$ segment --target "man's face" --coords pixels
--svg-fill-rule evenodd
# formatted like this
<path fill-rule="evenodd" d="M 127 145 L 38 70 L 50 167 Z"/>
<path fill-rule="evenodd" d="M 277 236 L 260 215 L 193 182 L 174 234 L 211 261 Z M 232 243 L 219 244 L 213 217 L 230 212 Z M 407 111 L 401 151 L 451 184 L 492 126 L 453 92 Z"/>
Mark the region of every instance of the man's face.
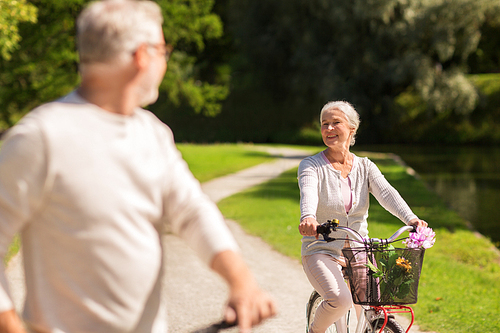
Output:
<path fill-rule="evenodd" d="M 166 46 L 163 34 L 160 26 L 160 34 L 157 43 L 149 45 L 150 62 L 146 74 L 142 83 L 141 90 L 140 105 L 144 106 L 152 104 L 158 99 L 159 92 L 158 89 L 164 77 L 167 67 L 167 61 L 166 56 L 169 51 Z"/>

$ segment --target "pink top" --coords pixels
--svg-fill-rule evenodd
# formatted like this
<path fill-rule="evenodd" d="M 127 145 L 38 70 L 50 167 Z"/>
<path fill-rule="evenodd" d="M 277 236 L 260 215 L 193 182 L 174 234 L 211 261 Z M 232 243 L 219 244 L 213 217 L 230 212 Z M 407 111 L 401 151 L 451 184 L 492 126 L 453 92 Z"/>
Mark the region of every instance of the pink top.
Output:
<path fill-rule="evenodd" d="M 341 189 L 345 209 L 346 213 L 348 213 L 352 206 L 352 198 L 351 181 L 348 174 L 347 178 L 340 177 Z M 323 151 L 321 155 L 325 160 L 327 163 L 331 164 L 330 162 Z"/>

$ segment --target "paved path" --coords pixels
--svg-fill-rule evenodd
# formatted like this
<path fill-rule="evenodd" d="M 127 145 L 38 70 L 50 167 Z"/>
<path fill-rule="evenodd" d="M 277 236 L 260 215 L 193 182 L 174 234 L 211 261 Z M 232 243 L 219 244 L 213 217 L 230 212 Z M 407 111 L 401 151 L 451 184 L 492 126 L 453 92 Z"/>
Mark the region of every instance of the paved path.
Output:
<path fill-rule="evenodd" d="M 175 236 L 167 235 L 165 239 L 166 249 L 166 272 L 164 296 L 168 303 L 170 332 L 177 333 L 189 332 L 219 319 L 227 297 L 227 288 L 221 279 L 207 268 L 185 244 Z M 255 275 L 261 287 L 270 292 L 279 305 L 279 314 L 252 331 L 257 333 L 294 332 L 301 333 L 305 332 L 305 306 L 312 289 L 303 272 L 300 263 L 275 251 L 259 238 L 246 234 L 234 221 L 226 221 L 239 244 L 243 255 Z M 297 166 L 301 159 L 308 155 L 307 152 L 287 149 L 274 149 L 271 153 L 282 157 L 276 161 L 256 166 L 231 175 L 207 182 L 202 185 L 204 191 L 216 202 L 228 196 L 277 176 L 283 172 Z M 7 272 L 17 310 L 21 309 L 24 296 L 24 277 L 22 273 L 20 256 L 16 256 L 9 264 Z M 410 333 L 420 333 L 415 324 Z M 403 323 L 405 319 L 397 317 Z M 237 330 L 228 330 L 229 333 Z"/>
<path fill-rule="evenodd" d="M 279 314 L 253 330 L 253 332 L 262 333 L 282 332 L 301 333 L 305 332 L 305 306 L 312 289 L 298 261 L 280 254 L 259 238 L 246 234 L 233 220 L 227 222 L 241 248 L 242 253 L 262 288 L 270 292 L 279 305 Z M 202 265 L 192 251 L 183 252 L 178 249 L 185 249 L 180 240 L 172 236 L 167 236 L 167 268 L 172 267 L 167 272 L 167 288 L 170 328 L 172 332 L 188 332 L 194 329 L 215 321 L 220 318 L 227 296 L 226 286 L 218 276 Z M 274 162 L 262 164 L 239 172 L 235 174 L 213 180 L 202 185 L 203 190 L 216 202 L 226 197 L 273 178 L 285 171 L 297 166 L 301 159 L 310 154 L 306 152 L 294 150 L 282 150 L 270 152 L 282 157 Z M 237 330 L 228 330 L 229 333 Z"/>

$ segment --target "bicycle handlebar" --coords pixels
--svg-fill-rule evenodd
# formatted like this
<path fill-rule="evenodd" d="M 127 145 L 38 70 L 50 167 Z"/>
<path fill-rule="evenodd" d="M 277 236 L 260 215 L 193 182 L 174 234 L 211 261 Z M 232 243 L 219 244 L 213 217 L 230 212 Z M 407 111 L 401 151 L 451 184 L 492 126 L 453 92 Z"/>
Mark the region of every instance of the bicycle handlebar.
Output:
<path fill-rule="evenodd" d="M 342 230 L 352 237 L 350 240 L 363 244 L 368 245 L 379 245 L 383 246 L 393 242 L 403 233 L 407 231 L 410 232 L 416 232 L 416 226 L 404 226 L 399 229 L 390 237 L 386 239 L 372 238 L 365 239 L 356 231 L 348 227 L 339 226 L 339 222 L 337 218 L 326 222 L 322 224 L 317 227 L 317 233 L 323 235 L 323 241 L 330 242 L 337 240 L 344 240 L 346 239 L 333 238 L 329 236 L 332 231 Z M 310 244 L 309 246 L 318 242 L 322 242 L 319 240 Z"/>

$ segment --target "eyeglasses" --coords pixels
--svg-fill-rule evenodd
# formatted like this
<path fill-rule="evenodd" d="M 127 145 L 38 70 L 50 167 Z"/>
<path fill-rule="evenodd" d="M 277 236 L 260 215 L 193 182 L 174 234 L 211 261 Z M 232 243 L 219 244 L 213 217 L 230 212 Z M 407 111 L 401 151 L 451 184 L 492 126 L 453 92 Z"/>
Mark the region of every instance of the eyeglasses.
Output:
<path fill-rule="evenodd" d="M 171 44 L 159 43 L 156 44 L 148 43 L 148 46 L 154 48 L 158 50 L 160 54 L 162 54 L 165 58 L 165 59 L 167 62 L 170 58 L 171 54 L 173 50 L 173 46 Z"/>
<path fill-rule="evenodd" d="M 155 43 L 147 43 L 147 46 L 153 48 L 155 48 L 158 52 L 164 56 L 166 61 L 168 62 L 170 58 L 171 54 L 173 50 L 173 46 L 171 44 L 159 43 L 153 44 Z M 137 51 L 137 50 L 133 52 L 134 56 Z"/>

